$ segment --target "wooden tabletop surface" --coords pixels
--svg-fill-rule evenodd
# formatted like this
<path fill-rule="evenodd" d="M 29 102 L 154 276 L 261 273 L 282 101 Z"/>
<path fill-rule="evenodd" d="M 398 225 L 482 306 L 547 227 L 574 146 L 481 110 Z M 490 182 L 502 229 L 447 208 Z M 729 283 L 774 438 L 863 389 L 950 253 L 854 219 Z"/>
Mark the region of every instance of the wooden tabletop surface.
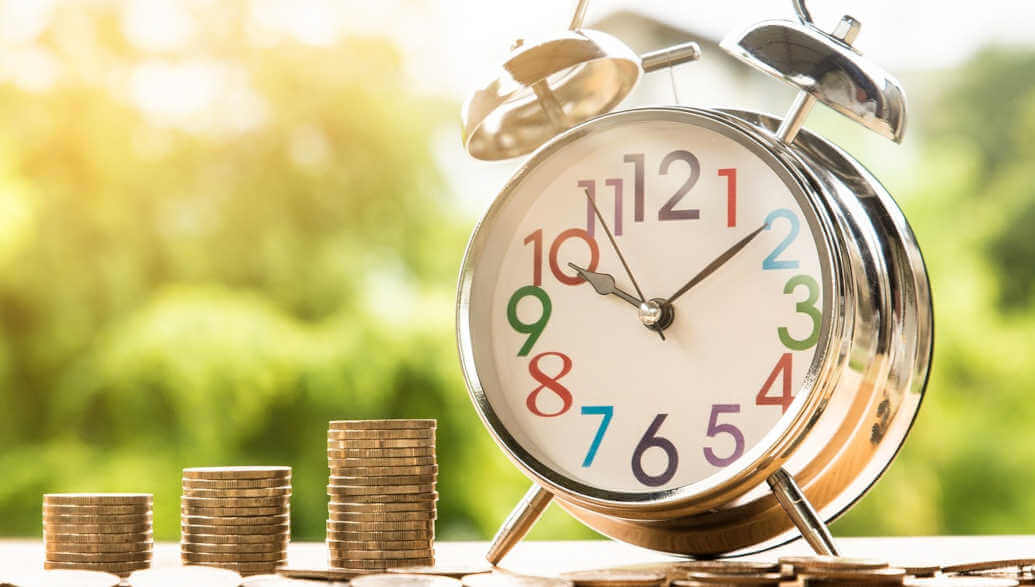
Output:
<path fill-rule="evenodd" d="M 1035 558 L 1035 536 L 943 536 L 939 537 L 879 538 L 840 538 L 836 540 L 842 555 L 875 557 L 899 563 L 920 562 L 948 563 L 1013 558 Z M 520 543 L 500 565 L 514 571 L 543 575 L 576 570 L 678 560 L 680 559 L 612 541 L 599 540 L 556 542 L 530 541 Z M 42 568 L 43 550 L 41 541 L 12 539 L 0 541 L 0 576 L 36 571 Z M 480 561 L 488 544 L 481 542 L 439 542 L 436 546 L 437 560 L 442 563 Z M 289 563 L 291 567 L 322 568 L 326 566 L 326 548 L 323 543 L 296 543 L 289 546 Z M 154 567 L 179 566 L 179 545 L 175 543 L 160 543 L 155 545 Z M 785 554 L 809 554 L 808 546 L 799 540 L 783 547 L 750 558 L 772 560 Z"/>

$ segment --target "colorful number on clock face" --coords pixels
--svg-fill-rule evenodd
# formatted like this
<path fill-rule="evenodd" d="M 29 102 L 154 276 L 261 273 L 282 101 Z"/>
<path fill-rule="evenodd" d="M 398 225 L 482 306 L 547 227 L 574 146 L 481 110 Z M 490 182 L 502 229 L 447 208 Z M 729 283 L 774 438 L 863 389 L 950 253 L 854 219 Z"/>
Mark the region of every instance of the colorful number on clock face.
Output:
<path fill-rule="evenodd" d="M 716 474 L 765 444 L 789 418 L 792 405 L 814 360 L 823 327 L 825 291 L 817 229 L 802 199 L 762 157 L 733 137 L 737 134 L 670 119 L 618 124 L 574 140 L 539 163 L 516 186 L 490 227 L 493 245 L 479 260 L 472 304 L 484 318 L 472 321 L 470 336 L 480 355 L 479 373 L 491 408 L 523 449 L 554 471 L 588 486 L 612 492 L 642 492 L 690 485 Z M 613 276 L 617 287 L 638 296 L 584 194 L 589 191 L 647 298 L 668 298 L 706 265 L 751 231 L 765 227 L 743 250 L 673 303 L 675 318 L 662 339 L 642 325 L 635 307 L 614 295 L 600 295 L 567 264 Z"/>

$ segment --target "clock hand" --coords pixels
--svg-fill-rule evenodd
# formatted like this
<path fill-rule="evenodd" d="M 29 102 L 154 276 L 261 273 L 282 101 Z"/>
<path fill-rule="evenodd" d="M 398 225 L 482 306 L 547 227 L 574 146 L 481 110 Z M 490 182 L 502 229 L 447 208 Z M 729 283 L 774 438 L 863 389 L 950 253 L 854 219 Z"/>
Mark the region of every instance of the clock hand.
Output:
<path fill-rule="evenodd" d="M 616 287 L 614 278 L 610 274 L 594 272 L 582 268 L 572 263 L 568 263 L 568 266 L 576 270 L 581 277 L 591 284 L 598 294 L 603 295 L 613 294 L 637 308 L 642 304 L 638 299 L 621 289 Z"/>
<path fill-rule="evenodd" d="M 666 300 L 670 304 L 682 295 L 716 271 L 750 243 L 767 225 L 763 225 L 735 243 L 734 245 L 724 252 L 693 277 L 683 286 Z"/>
<path fill-rule="evenodd" d="M 638 295 L 640 303 L 646 305 L 646 299 L 622 253 L 619 248 L 611 231 L 599 210 L 595 202 L 588 189 L 584 189 L 584 193 L 589 203 L 593 209 L 596 217 L 604 229 L 607 236 L 615 252 L 624 268 Z M 665 336 L 660 328 L 656 330 L 663 341 L 665 340 Z"/>

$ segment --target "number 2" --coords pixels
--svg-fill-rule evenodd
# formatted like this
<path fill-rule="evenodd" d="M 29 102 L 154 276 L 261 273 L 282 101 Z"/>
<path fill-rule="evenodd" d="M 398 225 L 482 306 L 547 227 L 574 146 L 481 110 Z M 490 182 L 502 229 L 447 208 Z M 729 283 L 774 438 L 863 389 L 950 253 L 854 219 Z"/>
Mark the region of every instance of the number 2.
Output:
<path fill-rule="evenodd" d="M 778 218 L 783 218 L 789 221 L 790 225 L 790 232 L 764 260 L 762 266 L 763 270 L 797 269 L 800 266 L 798 260 L 781 260 L 777 258 L 793 243 L 799 232 L 799 222 L 797 217 L 794 213 L 787 209 L 777 209 L 770 213 L 765 220 L 766 231 L 772 229 L 774 221 Z"/>
<path fill-rule="evenodd" d="M 659 221 L 691 219 L 698 219 L 700 215 L 699 209 L 690 209 L 678 210 L 674 208 L 697 182 L 700 176 L 700 164 L 696 156 L 686 150 L 676 150 L 667 154 L 662 161 L 659 168 L 659 174 L 667 175 L 671 164 L 676 161 L 683 161 L 688 164 L 690 173 L 683 185 L 674 193 L 659 211 L 658 216 Z"/>

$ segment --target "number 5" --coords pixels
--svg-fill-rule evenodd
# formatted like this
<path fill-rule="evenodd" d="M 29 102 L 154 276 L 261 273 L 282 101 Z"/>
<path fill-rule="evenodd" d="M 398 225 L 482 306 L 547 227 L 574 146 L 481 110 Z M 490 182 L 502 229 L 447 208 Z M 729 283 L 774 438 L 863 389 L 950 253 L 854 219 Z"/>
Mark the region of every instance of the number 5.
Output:
<path fill-rule="evenodd" d="M 740 404 L 714 404 L 712 408 L 707 433 L 709 438 L 725 433 L 732 437 L 735 445 L 732 454 L 727 457 L 720 457 L 715 454 L 711 447 L 703 447 L 704 456 L 709 463 L 715 466 L 724 467 L 733 462 L 743 454 L 745 443 L 743 434 L 735 425 L 727 423 L 718 423 L 719 415 L 725 413 L 740 413 Z"/>

